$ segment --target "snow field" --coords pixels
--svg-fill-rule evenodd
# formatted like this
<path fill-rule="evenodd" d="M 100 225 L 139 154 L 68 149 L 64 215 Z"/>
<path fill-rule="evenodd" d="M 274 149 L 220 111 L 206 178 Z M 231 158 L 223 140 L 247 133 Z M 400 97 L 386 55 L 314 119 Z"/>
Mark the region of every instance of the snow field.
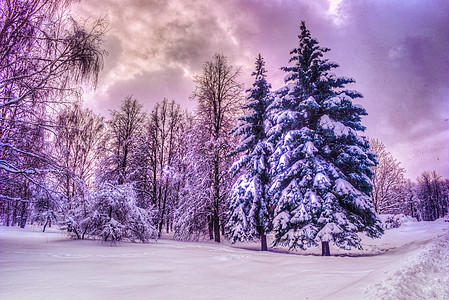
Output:
<path fill-rule="evenodd" d="M 339 299 L 449 299 L 449 250 L 448 223 L 440 220 L 435 222 L 405 223 L 399 228 L 388 230 L 381 240 L 363 239 L 364 250 L 343 251 L 333 247 L 330 252 L 336 256 L 319 257 L 320 249 L 287 253 L 282 248 L 267 252 L 257 252 L 259 244 L 240 244 L 233 246 L 224 244 L 179 242 L 163 239 L 151 244 L 139 244 L 123 243 L 114 248 L 96 241 L 71 240 L 52 228 L 50 232 L 43 233 L 33 228 L 24 229 L 0 227 L 0 299 L 211 299 L 322 299 L 326 298 Z"/>
<path fill-rule="evenodd" d="M 386 278 L 370 287 L 367 293 L 371 299 L 407 299 L 411 300 L 428 299 L 449 299 L 449 235 L 447 230 L 445 234 L 441 235 L 427 243 L 422 243 L 416 253 L 412 253 L 402 260 L 403 264 L 400 268 L 387 272 Z"/>

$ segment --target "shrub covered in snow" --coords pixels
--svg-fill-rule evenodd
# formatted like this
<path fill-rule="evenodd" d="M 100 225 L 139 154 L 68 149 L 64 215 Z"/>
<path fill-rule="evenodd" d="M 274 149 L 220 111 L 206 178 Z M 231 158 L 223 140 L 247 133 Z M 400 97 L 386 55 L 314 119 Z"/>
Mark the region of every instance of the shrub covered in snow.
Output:
<path fill-rule="evenodd" d="M 381 214 L 383 215 L 379 215 L 379 218 L 382 223 L 382 228 L 387 229 L 398 228 L 404 223 L 413 222 L 417 222 L 416 218 L 415 218 L 401 214 L 393 215 L 395 214 Z"/>
<path fill-rule="evenodd" d="M 154 225 L 154 219 L 153 212 L 142 208 L 137 205 L 136 195 L 131 185 L 127 184 L 119 186 L 115 186 L 108 184 L 97 191 L 90 194 L 89 199 L 84 207 L 79 207 L 69 216 L 67 230 L 77 236 L 77 238 L 82 238 L 86 235 L 101 239 L 105 241 L 115 242 L 123 240 L 138 241 L 145 243 L 157 238 L 157 231 Z"/>
<path fill-rule="evenodd" d="M 43 225 L 43 232 L 49 224 L 51 227 L 51 222 L 57 220 L 58 216 L 58 206 L 56 201 L 54 195 L 51 194 L 42 189 L 32 189 L 32 195 L 35 199 L 32 206 L 31 217 L 32 222 L 36 222 Z"/>

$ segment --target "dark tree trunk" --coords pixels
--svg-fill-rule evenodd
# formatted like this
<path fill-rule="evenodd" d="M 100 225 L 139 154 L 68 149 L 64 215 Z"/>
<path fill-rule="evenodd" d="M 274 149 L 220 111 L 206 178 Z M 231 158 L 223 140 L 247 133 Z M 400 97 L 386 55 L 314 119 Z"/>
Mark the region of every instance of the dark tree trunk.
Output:
<path fill-rule="evenodd" d="M 16 226 L 17 222 L 17 203 L 19 202 L 15 201 L 13 209 L 12 217 L 11 226 Z"/>
<path fill-rule="evenodd" d="M 159 238 L 160 238 L 162 234 L 162 230 L 165 216 L 166 212 L 166 206 L 168 190 L 167 185 L 168 187 L 168 179 L 166 179 L 165 182 L 165 187 L 163 199 L 162 204 L 161 217 L 159 225 L 159 232 L 158 234 Z M 167 219 L 167 223 L 168 225 L 168 221 Z M 168 229 L 168 226 L 167 227 Z M 167 231 L 168 233 L 168 230 Z"/>
<path fill-rule="evenodd" d="M 214 159 L 214 181 L 213 186 L 214 190 L 214 194 L 213 217 L 213 225 L 215 238 L 215 242 L 220 243 L 220 224 L 219 220 L 220 198 L 220 167 L 219 169 L 220 163 L 220 158 L 218 152 L 216 151 Z"/>
<path fill-rule="evenodd" d="M 129 151 L 128 147 L 125 143 L 124 149 L 123 160 L 121 164 L 121 171 L 118 178 L 118 184 L 120 185 L 124 184 L 126 177 L 127 160 L 127 156 Z"/>
<path fill-rule="evenodd" d="M 262 229 L 260 232 L 261 247 L 261 251 L 266 251 L 268 250 L 267 243 L 267 238 L 265 233 Z"/>
<path fill-rule="evenodd" d="M 329 242 L 326 242 L 322 241 L 322 256 L 330 256 L 330 251 Z"/>
<path fill-rule="evenodd" d="M 5 225 L 8 226 L 10 225 L 10 201 L 7 202 L 6 212 L 6 216 Z"/>
<path fill-rule="evenodd" d="M 209 227 L 209 234 L 210 240 L 213 240 L 214 239 L 213 226 L 213 222 L 212 218 L 213 220 L 212 216 L 210 216 L 208 217 Z"/>
<path fill-rule="evenodd" d="M 161 220 L 158 225 L 158 238 L 161 238 L 162 234 L 163 221 Z"/>
<path fill-rule="evenodd" d="M 214 210 L 213 225 L 215 238 L 215 242 L 220 243 L 220 229 L 219 218 L 217 208 Z"/>
<path fill-rule="evenodd" d="M 70 189 L 70 179 L 69 175 L 66 175 L 66 189 L 67 205 L 67 209 L 70 210 L 71 210 L 71 206 Z"/>
<path fill-rule="evenodd" d="M 88 226 L 86 226 L 86 227 L 82 234 L 81 238 L 83 241 L 85 237 L 85 233 L 86 234 L 88 230 Z"/>
<path fill-rule="evenodd" d="M 77 237 L 77 239 L 80 239 L 80 235 L 79 234 L 75 228 L 73 228 L 73 231 Z"/>
<path fill-rule="evenodd" d="M 25 202 L 22 202 L 21 214 L 20 219 L 20 226 L 21 228 L 25 228 L 27 218 L 26 213 L 26 206 Z"/>

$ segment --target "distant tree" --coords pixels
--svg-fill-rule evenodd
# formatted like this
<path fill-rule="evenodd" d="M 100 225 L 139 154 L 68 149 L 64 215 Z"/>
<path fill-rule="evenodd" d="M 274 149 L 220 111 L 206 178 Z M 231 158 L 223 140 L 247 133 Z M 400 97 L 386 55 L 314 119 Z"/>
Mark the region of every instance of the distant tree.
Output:
<path fill-rule="evenodd" d="M 231 155 L 242 154 L 238 160 L 234 163 L 230 171 L 234 175 L 241 174 L 233 186 L 230 193 L 228 222 L 226 226 L 231 242 L 260 239 L 262 252 L 267 250 L 266 234 L 271 228 L 269 212 L 271 202 L 268 192 L 270 184 L 270 167 L 269 163 L 270 151 L 267 145 L 267 139 L 265 129 L 268 118 L 267 113 L 267 108 L 270 103 L 270 85 L 266 79 L 265 63 L 259 53 L 256 63 L 256 69 L 252 74 L 255 78 L 252 88 L 247 90 L 249 94 L 243 108 L 247 113 L 239 118 L 239 123 L 231 132 L 240 137 L 240 142 Z"/>
<path fill-rule="evenodd" d="M 435 171 L 431 172 L 424 172 L 418 179 L 416 194 L 418 200 L 419 214 L 421 219 L 425 221 L 433 221 L 446 215 L 448 211 L 448 187 L 447 182 L 439 175 Z"/>
<path fill-rule="evenodd" d="M 142 110 L 142 105 L 133 96 L 129 96 L 124 99 L 119 110 L 115 110 L 111 111 L 111 118 L 108 122 L 105 147 L 106 152 L 102 168 L 100 169 L 102 182 L 108 182 L 116 185 L 120 185 L 130 182 L 130 177 L 132 172 L 131 163 L 131 158 L 137 146 L 140 137 L 143 133 L 147 120 L 146 115 Z"/>
<path fill-rule="evenodd" d="M 212 190 L 211 195 L 212 198 L 209 217 L 213 231 L 213 236 L 216 242 L 220 242 L 220 228 L 224 225 L 226 201 L 230 187 L 230 181 L 227 177 L 229 168 L 231 164 L 231 159 L 226 156 L 233 148 L 233 142 L 229 133 L 232 128 L 237 113 L 240 108 L 240 102 L 242 98 L 242 86 L 238 81 L 239 69 L 228 65 L 226 57 L 216 53 L 211 61 L 207 61 L 204 65 L 202 74 L 195 78 L 196 88 L 191 98 L 198 101 L 197 116 L 199 124 L 202 128 L 201 132 L 205 134 L 207 139 L 204 145 L 212 154 L 211 169 L 211 173 L 207 176 L 211 179 L 210 186 L 200 187 Z"/>
<path fill-rule="evenodd" d="M 158 103 L 150 115 L 148 130 L 148 148 L 149 152 L 150 174 L 149 174 L 152 187 L 151 192 L 154 206 L 158 208 L 159 216 L 158 227 L 159 235 L 161 235 L 164 222 L 169 222 L 168 217 L 168 212 L 172 206 L 170 202 L 176 194 L 176 190 L 173 185 L 174 183 L 173 174 L 173 162 L 178 150 L 181 146 L 178 142 L 183 120 L 183 115 L 179 105 L 172 101 L 165 99 L 162 102 Z M 139 157 L 136 157 L 136 161 L 139 161 Z"/>
<path fill-rule="evenodd" d="M 370 149 L 376 156 L 378 161 L 377 165 L 372 167 L 374 174 L 372 181 L 373 185 L 372 197 L 374 208 L 377 213 L 403 213 L 407 206 L 407 200 L 402 196 L 406 183 L 405 176 L 405 169 L 401 168 L 399 162 L 386 149 L 385 145 L 376 139 L 370 139 Z"/>
<path fill-rule="evenodd" d="M 50 192 L 49 189 L 32 188 L 31 193 L 31 197 L 33 198 L 32 207 L 31 218 L 32 222 L 36 222 L 43 225 L 42 231 L 45 232 L 46 228 L 51 226 L 53 222 L 59 220 L 61 210 L 60 203 L 57 198 L 59 194 Z"/>
<path fill-rule="evenodd" d="M 156 202 L 154 195 L 154 177 L 153 168 L 155 164 L 155 145 L 156 143 L 150 133 L 151 129 L 148 129 L 151 127 L 150 122 L 145 122 L 144 127 L 141 134 L 137 135 L 134 150 L 131 155 L 130 168 L 133 170 L 129 180 L 134 183 L 132 184 L 136 190 L 137 201 L 140 207 L 144 208 L 154 206 Z"/>
<path fill-rule="evenodd" d="M 401 213 L 413 217 L 420 221 L 419 206 L 419 201 L 417 197 L 417 184 L 408 179 L 403 182 L 396 190 L 396 194 L 398 198 L 398 202 L 401 203 L 399 211 L 394 211 L 394 213 Z"/>
<path fill-rule="evenodd" d="M 212 188 L 213 178 L 211 175 L 213 171 L 213 160 L 214 156 L 209 147 L 206 146 L 209 139 L 203 127 L 192 122 L 182 134 L 181 142 L 185 149 L 176 162 L 176 176 L 180 182 L 177 207 L 174 213 L 174 238 L 180 240 L 198 240 L 208 235 L 211 240 L 214 238 L 214 230 L 212 220 L 213 192 Z"/>
<path fill-rule="evenodd" d="M 323 255 L 330 255 L 329 246 L 330 241 L 341 248 L 361 247 L 358 232 L 364 232 L 371 237 L 379 237 L 382 233 L 380 223 L 375 214 L 370 196 L 372 189 L 371 179 L 374 173 L 369 168 L 375 164 L 375 155 L 368 151 L 369 143 L 357 132 L 366 129 L 361 124 L 361 116 L 366 115 L 366 111 L 361 107 L 352 103 L 353 99 L 363 97 L 360 93 L 346 89 L 345 85 L 355 81 L 350 78 L 335 76 L 332 72 L 338 65 L 322 58 L 330 50 L 319 46 L 317 40 L 312 37 L 304 22 L 301 22 L 298 47 L 291 51 L 291 66 L 282 68 L 287 74 L 285 78 L 286 85 L 275 92 L 275 99 L 270 107 L 273 125 L 269 132 L 270 142 L 275 146 L 271 160 L 274 179 L 270 190 L 276 205 L 274 222 L 275 245 L 285 245 L 291 248 L 305 248 L 316 245 L 321 242 Z"/>
<path fill-rule="evenodd" d="M 54 156 L 57 160 L 64 171 L 57 176 L 57 180 L 61 182 L 59 190 L 65 195 L 67 208 L 69 210 L 72 203 L 72 198 L 82 195 L 93 175 L 101 156 L 99 149 L 101 145 L 100 141 L 103 139 L 105 131 L 104 121 L 103 117 L 95 115 L 91 110 L 83 108 L 77 102 L 61 110 L 56 117 L 55 137 L 53 142 Z"/>

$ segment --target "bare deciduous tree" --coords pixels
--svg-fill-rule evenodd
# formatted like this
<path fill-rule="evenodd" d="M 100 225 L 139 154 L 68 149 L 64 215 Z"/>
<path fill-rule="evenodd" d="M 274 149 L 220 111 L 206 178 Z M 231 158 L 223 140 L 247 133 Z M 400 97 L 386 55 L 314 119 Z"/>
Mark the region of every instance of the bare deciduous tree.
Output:
<path fill-rule="evenodd" d="M 104 134 L 104 118 L 96 115 L 91 110 L 82 108 L 79 104 L 75 103 L 61 111 L 58 115 L 55 131 L 54 148 L 54 155 L 64 170 L 63 174 L 58 174 L 58 179 L 61 183 L 61 190 L 65 196 L 68 204 L 70 205 L 72 198 L 76 196 L 82 196 L 84 186 L 88 185 L 94 172 L 97 163 L 100 156 L 99 146 Z"/>
<path fill-rule="evenodd" d="M 203 67 L 203 73 L 195 78 L 196 89 L 190 98 L 198 101 L 197 117 L 200 125 L 209 137 L 206 147 L 208 147 L 213 154 L 211 163 L 213 167 L 210 175 L 212 184 L 209 188 L 212 190 L 212 203 L 210 219 L 213 230 L 213 235 L 216 242 L 220 242 L 220 227 L 224 218 L 223 210 L 225 199 L 227 199 L 230 180 L 224 180 L 228 174 L 229 167 L 232 162 L 226 156 L 233 148 L 229 133 L 233 126 L 243 98 L 243 86 L 238 82 L 239 69 L 229 65 L 225 56 L 220 54 L 215 54 L 212 60 L 205 63 Z"/>
<path fill-rule="evenodd" d="M 99 72 L 103 65 L 104 52 L 101 48 L 102 40 L 106 27 L 104 20 L 98 20 L 93 23 L 90 29 L 71 18 L 67 8 L 71 1 L 47 0 L 5 0 L 0 2 L 0 133 L 0 176 L 21 177 L 25 182 L 44 187 L 40 183 L 42 174 L 48 174 L 49 171 L 60 172 L 61 168 L 49 154 L 45 144 L 38 145 L 36 140 L 27 135 L 23 136 L 21 132 L 28 131 L 38 132 L 44 139 L 52 129 L 52 119 L 48 118 L 49 112 L 67 96 L 76 94 L 80 83 L 90 81 L 95 84 Z M 6 187 L 3 180 L 0 184 L 0 199 L 28 200 L 17 194 L 13 197 L 5 193 Z"/>
<path fill-rule="evenodd" d="M 424 172 L 418 179 L 416 194 L 418 201 L 420 216 L 422 220 L 427 221 L 433 221 L 441 217 L 445 216 L 448 210 L 448 189 L 447 182 L 439 175 L 434 171 L 432 172 Z"/>
<path fill-rule="evenodd" d="M 174 238 L 181 240 L 198 240 L 208 235 L 211 240 L 214 238 L 213 225 L 211 221 L 212 214 L 211 209 L 213 205 L 213 190 L 211 189 L 213 177 L 211 177 L 213 170 L 213 154 L 207 146 L 208 136 L 202 127 L 195 123 L 192 118 L 190 123 L 184 131 L 181 137 L 182 145 L 184 145 L 183 151 L 176 161 L 176 169 L 180 183 L 179 194 L 179 201 L 174 216 Z"/>
<path fill-rule="evenodd" d="M 378 161 L 378 165 L 372 168 L 374 175 L 372 180 L 373 186 L 372 196 L 374 207 L 377 213 L 398 213 L 402 211 L 406 208 L 407 204 L 404 197 L 401 197 L 401 191 L 406 184 L 406 181 L 404 176 L 405 170 L 400 167 L 400 163 L 387 151 L 385 145 L 376 139 L 370 139 L 370 149 L 377 157 Z"/>
<path fill-rule="evenodd" d="M 159 220 L 158 225 L 159 235 L 161 235 L 164 221 L 170 222 L 167 219 L 167 212 L 171 206 L 168 202 L 172 191 L 171 186 L 173 182 L 172 163 L 178 147 L 181 146 L 176 142 L 179 138 L 183 116 L 180 109 L 180 106 L 173 101 L 169 102 L 166 98 L 162 102 L 158 103 L 150 115 L 149 126 L 150 149 L 152 153 L 150 169 L 151 170 L 153 190 L 152 192 L 155 206 L 159 209 Z"/>
<path fill-rule="evenodd" d="M 105 148 L 110 154 L 106 157 L 102 172 L 103 181 L 108 181 L 112 183 L 120 185 L 130 181 L 131 169 L 130 161 L 132 156 L 132 152 L 136 149 L 137 143 L 147 121 L 146 115 L 142 110 L 142 105 L 133 96 L 129 96 L 124 99 L 119 110 L 111 112 L 111 119 L 108 123 L 109 126 Z"/>

